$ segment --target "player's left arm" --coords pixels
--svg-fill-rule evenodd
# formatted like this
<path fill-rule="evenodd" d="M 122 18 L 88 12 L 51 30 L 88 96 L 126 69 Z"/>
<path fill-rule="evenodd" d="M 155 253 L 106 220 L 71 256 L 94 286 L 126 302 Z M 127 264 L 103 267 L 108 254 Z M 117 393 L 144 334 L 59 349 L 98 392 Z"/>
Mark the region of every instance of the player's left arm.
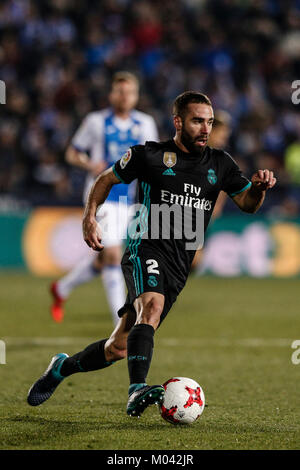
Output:
<path fill-rule="evenodd" d="M 266 169 L 264 170 L 259 170 L 252 176 L 251 181 L 251 186 L 244 191 L 232 197 L 233 200 L 242 211 L 250 213 L 255 213 L 260 208 L 263 203 L 267 190 L 273 188 L 276 183 L 276 179 L 274 176 L 273 171 Z"/>

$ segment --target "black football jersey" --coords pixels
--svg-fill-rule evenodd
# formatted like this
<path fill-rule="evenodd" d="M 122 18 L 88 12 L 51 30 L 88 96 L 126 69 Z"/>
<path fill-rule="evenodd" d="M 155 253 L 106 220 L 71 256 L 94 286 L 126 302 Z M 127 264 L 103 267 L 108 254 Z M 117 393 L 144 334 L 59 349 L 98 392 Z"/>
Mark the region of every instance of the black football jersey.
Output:
<path fill-rule="evenodd" d="M 143 248 L 152 249 L 154 253 L 166 262 L 172 270 L 184 280 L 189 272 L 196 248 L 192 244 L 191 233 L 198 231 L 205 232 L 213 211 L 219 192 L 222 190 L 232 197 L 250 187 L 251 183 L 242 173 L 238 166 L 228 153 L 207 146 L 202 154 L 184 152 L 175 144 L 174 139 L 166 142 L 148 142 L 144 145 L 137 145 L 130 148 L 127 152 L 113 167 L 113 171 L 120 181 L 128 184 L 134 180 L 138 179 L 139 199 L 141 206 L 138 215 L 138 222 L 135 226 L 139 234 L 139 238 L 130 242 L 130 254 Z M 164 210 L 172 207 L 171 215 Z M 200 210 L 203 217 L 196 218 Z M 184 230 L 188 224 L 192 224 L 188 230 Z M 183 217 L 180 220 L 180 211 Z"/>

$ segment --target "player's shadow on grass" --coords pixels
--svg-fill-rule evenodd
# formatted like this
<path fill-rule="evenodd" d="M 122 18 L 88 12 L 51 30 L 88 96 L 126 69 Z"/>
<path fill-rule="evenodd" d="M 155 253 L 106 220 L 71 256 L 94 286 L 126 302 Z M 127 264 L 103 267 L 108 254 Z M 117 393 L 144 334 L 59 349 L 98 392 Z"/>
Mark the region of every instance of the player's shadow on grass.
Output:
<path fill-rule="evenodd" d="M 103 431 L 104 429 L 113 430 L 140 429 L 145 426 L 148 429 L 162 429 L 169 426 L 168 424 L 163 422 L 151 423 L 147 420 L 146 416 L 142 418 L 124 418 L 129 421 L 120 423 L 113 419 L 100 421 L 96 423 L 88 419 L 85 420 L 83 417 L 81 421 L 65 420 L 67 419 L 61 420 L 26 415 L 22 416 L 6 418 L 2 421 L 12 422 L 16 422 L 24 424 L 38 424 L 46 431 L 48 427 L 52 434 L 54 429 L 56 433 L 59 432 L 65 433 L 67 428 L 69 434 L 83 431 L 88 432 Z M 158 420 L 160 419 L 158 415 Z"/>
<path fill-rule="evenodd" d="M 96 422 L 91 418 L 85 419 L 83 416 L 80 421 L 75 421 L 71 419 L 66 419 L 60 420 L 35 416 L 24 415 L 22 416 L 7 418 L 2 420 L 2 427 L 5 422 L 10 423 L 18 423 L 23 428 L 26 439 L 21 444 L 36 446 L 53 439 L 57 442 L 66 436 L 75 436 L 78 434 L 98 434 L 102 436 L 104 432 L 111 432 L 112 428 L 116 432 L 122 432 L 164 431 L 169 432 L 176 429 L 178 435 L 197 432 L 198 435 L 211 436 L 215 433 L 228 434 L 245 435 L 272 433 L 286 433 L 286 427 L 279 429 L 271 425 L 238 424 L 222 424 L 204 423 L 200 420 L 191 426 L 177 425 L 173 425 L 165 422 L 157 415 L 157 421 L 153 422 L 153 415 L 148 417 L 146 415 L 139 419 L 135 418 L 125 417 L 123 422 L 118 422 L 117 418 L 103 419 Z M 7 441 L 9 445 L 18 446 L 18 435 L 11 435 Z"/>

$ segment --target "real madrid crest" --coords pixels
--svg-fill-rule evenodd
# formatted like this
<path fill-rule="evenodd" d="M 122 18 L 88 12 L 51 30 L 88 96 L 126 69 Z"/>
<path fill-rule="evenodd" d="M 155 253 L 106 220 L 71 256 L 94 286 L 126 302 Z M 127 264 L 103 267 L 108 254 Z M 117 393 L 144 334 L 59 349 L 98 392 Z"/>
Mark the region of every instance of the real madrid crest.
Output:
<path fill-rule="evenodd" d="M 177 160 L 177 156 L 175 152 L 164 152 L 163 157 L 163 163 L 169 168 L 173 167 L 176 164 Z"/>
<path fill-rule="evenodd" d="M 209 169 L 208 172 L 207 178 L 210 184 L 212 185 L 216 184 L 217 180 L 217 175 L 216 175 L 214 170 L 213 169 Z"/>

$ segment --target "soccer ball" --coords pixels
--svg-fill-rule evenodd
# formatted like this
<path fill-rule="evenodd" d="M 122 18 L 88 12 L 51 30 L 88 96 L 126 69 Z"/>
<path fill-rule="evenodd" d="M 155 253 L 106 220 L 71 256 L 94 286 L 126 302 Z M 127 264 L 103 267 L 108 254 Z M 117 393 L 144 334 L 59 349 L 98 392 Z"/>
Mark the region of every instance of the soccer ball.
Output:
<path fill-rule="evenodd" d="M 163 385 L 165 392 L 163 400 L 159 406 L 161 415 L 163 419 L 173 424 L 191 424 L 198 418 L 199 418 L 203 411 L 205 406 L 205 398 L 203 390 L 197 382 L 190 378 L 180 377 L 174 377 L 165 382 Z"/>

